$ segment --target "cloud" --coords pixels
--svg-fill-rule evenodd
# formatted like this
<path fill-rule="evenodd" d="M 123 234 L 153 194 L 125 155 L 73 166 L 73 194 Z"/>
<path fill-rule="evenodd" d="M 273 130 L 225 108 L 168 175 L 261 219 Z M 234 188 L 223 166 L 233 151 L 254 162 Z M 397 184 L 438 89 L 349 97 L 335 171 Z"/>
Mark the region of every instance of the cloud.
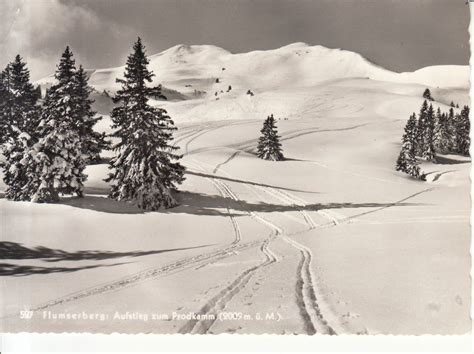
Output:
<path fill-rule="evenodd" d="M 59 0 L 0 0 L 0 7 L 2 15 L 2 21 L 0 25 L 0 35 L 2 39 L 0 43 L 0 52 L 4 53 L 0 59 L 0 64 L 3 68 L 16 54 L 20 54 L 26 59 L 33 78 L 38 78 L 50 73 L 54 70 L 60 54 L 66 45 L 70 45 L 75 53 L 76 60 L 84 62 L 87 58 L 81 58 L 80 52 L 84 54 L 91 49 L 91 38 L 103 37 L 105 36 L 111 40 L 117 39 L 119 35 L 129 30 L 109 20 L 105 21 L 97 16 L 93 11 L 85 7 L 69 2 L 63 2 Z"/>

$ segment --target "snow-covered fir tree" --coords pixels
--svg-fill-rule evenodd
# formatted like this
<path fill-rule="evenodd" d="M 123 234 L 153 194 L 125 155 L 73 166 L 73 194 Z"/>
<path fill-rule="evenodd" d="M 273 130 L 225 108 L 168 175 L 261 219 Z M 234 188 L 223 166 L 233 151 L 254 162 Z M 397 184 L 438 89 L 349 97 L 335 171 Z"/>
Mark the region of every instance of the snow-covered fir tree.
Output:
<path fill-rule="evenodd" d="M 443 114 L 439 108 L 437 109 L 436 118 L 435 141 L 435 149 L 440 153 L 444 154 L 449 152 L 449 144 L 451 137 L 448 122 L 448 118 L 447 114 L 443 112 Z"/>
<path fill-rule="evenodd" d="M 470 123 L 469 116 L 470 110 L 468 106 L 464 106 L 459 115 L 456 115 L 456 142 L 457 152 L 465 156 L 469 156 L 470 140 Z"/>
<path fill-rule="evenodd" d="M 76 129 L 78 100 L 75 79 L 76 71 L 72 51 L 67 47 L 60 60 L 55 76 L 57 82 L 48 91 L 44 101 L 41 117 L 37 132 L 38 141 L 33 144 L 24 160 L 29 167 L 27 189 L 33 202 L 51 202 L 58 201 L 60 194 L 75 194 L 79 197 L 83 197 L 83 183 L 87 177 L 84 173 L 85 163 L 81 151 L 81 139 Z"/>
<path fill-rule="evenodd" d="M 39 114 L 39 108 L 37 105 L 37 93 L 30 81 L 30 75 L 25 63 L 18 54 L 14 61 L 8 65 L 8 70 L 4 71 L 8 77 L 8 85 L 4 87 L 7 107 L 1 110 L 4 121 L 8 122 L 8 126 L 3 137 L 2 153 L 4 158 L 0 165 L 4 171 L 3 181 L 7 186 L 5 193 L 7 199 L 16 200 L 29 200 L 25 186 L 27 183 L 27 167 L 24 163 L 27 152 L 34 140 L 34 136 L 38 122 Z"/>
<path fill-rule="evenodd" d="M 419 163 L 416 158 L 416 143 L 418 135 L 417 132 L 417 118 L 414 112 L 410 117 L 405 127 L 405 132 L 402 139 L 402 147 L 398 158 L 396 164 L 396 170 L 406 173 L 411 176 L 415 178 L 424 180 L 424 175 L 420 173 Z"/>
<path fill-rule="evenodd" d="M 152 82 L 153 73 L 147 69 L 149 62 L 146 56 L 145 48 L 139 37 L 133 48 L 133 52 L 128 57 L 123 80 L 116 79 L 122 86 L 114 98 L 114 102 L 119 105 L 113 109 L 111 116 L 114 132 L 112 136 L 120 140 L 112 148 L 118 154 L 111 160 L 109 168 L 113 171 L 105 181 L 111 182 L 111 191 L 109 197 L 118 200 L 130 201 L 147 210 L 157 210 L 161 207 L 169 208 L 178 205 L 173 193 L 177 187 L 184 179 L 184 168 L 178 161 L 181 157 L 174 152 L 179 148 L 172 145 L 173 133 L 176 129 L 173 122 L 164 109 L 153 107 L 148 104 L 148 97 L 162 95 L 158 87 L 147 87 L 147 83 Z"/>
<path fill-rule="evenodd" d="M 93 90 L 88 84 L 88 78 L 82 66 L 80 66 L 75 75 L 76 92 L 77 104 L 76 108 L 77 113 L 76 128 L 81 139 L 82 153 L 86 162 L 100 162 L 100 154 L 103 149 L 107 149 L 109 145 L 105 138 L 105 133 L 99 133 L 93 130 L 93 126 L 102 118 L 96 114 L 92 109 L 93 102 L 90 98 L 90 95 Z"/>
<path fill-rule="evenodd" d="M 426 112 L 426 123 L 424 127 L 425 130 L 422 133 L 424 140 L 423 148 L 421 157 L 429 161 L 436 161 L 436 157 L 434 145 L 435 137 L 434 132 L 435 134 L 435 116 L 433 107 L 431 103 Z"/>
<path fill-rule="evenodd" d="M 446 143 L 449 152 L 453 152 L 457 151 L 457 140 L 456 138 L 457 134 L 456 119 L 453 107 L 450 107 L 447 117 L 447 125 L 448 129 L 449 139 Z"/>
<path fill-rule="evenodd" d="M 417 133 L 415 145 L 415 152 L 417 156 L 422 156 L 426 150 L 425 143 L 425 137 L 424 135 L 427 129 L 428 124 L 427 113 L 428 109 L 428 105 L 425 99 L 419 111 L 417 123 L 417 127 L 416 131 Z"/>
<path fill-rule="evenodd" d="M 275 121 L 273 114 L 268 116 L 264 122 L 263 127 L 261 130 L 261 136 L 258 141 L 257 152 L 259 158 L 267 160 L 279 161 L 284 159 L 280 142 Z"/>
<path fill-rule="evenodd" d="M 12 63 L 9 64 L 9 89 L 11 98 L 9 101 L 11 118 L 10 116 L 10 123 L 14 132 L 12 137 L 15 138 L 22 132 L 30 134 L 36 129 L 38 113 L 38 108 L 36 105 L 38 99 L 36 90 L 30 81 L 30 74 L 23 59 L 18 54 Z"/>
<path fill-rule="evenodd" d="M 1 145 L 8 140 L 8 136 L 10 136 L 10 127 L 9 123 L 10 115 L 8 111 L 9 109 L 9 105 L 8 101 L 10 100 L 9 83 L 9 65 L 0 74 L 0 145 Z"/>
<path fill-rule="evenodd" d="M 5 161 L 1 164 L 4 171 L 3 181 L 7 186 L 5 193 L 5 197 L 10 200 L 19 201 L 29 201 L 31 198 L 30 181 L 33 164 L 29 163 L 28 154 L 35 139 L 26 133 L 20 133 L 14 143 L 6 143 L 3 147 L 3 154 L 5 157 Z"/>

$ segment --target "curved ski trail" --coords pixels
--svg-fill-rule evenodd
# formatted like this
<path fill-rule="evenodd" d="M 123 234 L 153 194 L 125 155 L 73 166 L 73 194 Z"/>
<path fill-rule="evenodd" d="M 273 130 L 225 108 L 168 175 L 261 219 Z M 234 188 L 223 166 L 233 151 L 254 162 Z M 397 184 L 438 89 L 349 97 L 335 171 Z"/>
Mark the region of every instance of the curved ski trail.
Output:
<path fill-rule="evenodd" d="M 256 271 L 278 261 L 278 257 L 268 247 L 271 240 L 276 236 L 271 236 L 263 241 L 259 250 L 265 255 L 265 260 L 261 263 L 248 269 L 241 274 L 218 294 L 206 303 L 197 314 L 198 318 L 189 321 L 178 331 L 181 333 L 205 334 L 209 332 L 214 323 L 219 319 L 219 313 L 224 310 L 229 301 L 246 286 Z"/>
<path fill-rule="evenodd" d="M 336 334 L 336 331 L 329 325 L 323 316 L 318 301 L 323 297 L 315 295 L 320 292 L 318 292 L 311 267 L 312 253 L 308 248 L 300 244 L 284 234 L 283 229 L 271 222 L 254 211 L 246 210 L 253 218 L 271 229 L 274 233 L 274 237 L 280 236 L 284 241 L 299 251 L 301 255 L 301 261 L 298 267 L 297 272 L 296 293 L 297 305 L 300 309 L 300 313 L 304 323 L 305 331 L 309 334 L 319 333 L 326 334 Z M 236 202 L 241 202 L 233 192 L 228 185 L 216 178 L 209 177 L 226 190 L 227 194 L 233 198 Z M 194 327 L 186 327 L 184 330 L 192 331 Z M 307 221 L 309 225 L 314 226 L 314 222 Z M 194 160 L 202 170 L 204 168 L 195 160 Z M 224 171 L 223 171 L 227 176 L 232 177 Z M 288 201 L 290 197 L 286 197 L 285 200 Z M 192 326 L 190 323 L 188 326 Z"/>
<path fill-rule="evenodd" d="M 313 334 L 317 333 L 334 335 L 337 332 L 331 327 L 323 316 L 321 308 L 320 309 L 322 295 L 318 292 L 314 276 L 311 265 L 313 256 L 311 250 L 287 236 L 283 236 L 282 239 L 289 244 L 300 251 L 301 255 L 301 260 L 297 270 L 297 274 L 298 280 L 296 286 L 297 301 L 305 311 L 301 314 L 304 319 L 305 317 L 306 330 L 309 334 Z M 325 313 L 330 313 L 329 311 L 325 311 Z"/>

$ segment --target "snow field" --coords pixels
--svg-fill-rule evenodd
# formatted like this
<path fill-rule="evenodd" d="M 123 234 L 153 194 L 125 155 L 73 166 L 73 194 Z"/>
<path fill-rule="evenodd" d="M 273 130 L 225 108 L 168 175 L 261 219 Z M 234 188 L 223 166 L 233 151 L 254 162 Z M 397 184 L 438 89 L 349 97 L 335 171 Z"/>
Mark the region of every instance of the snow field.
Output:
<path fill-rule="evenodd" d="M 443 110 L 452 98 L 461 105 L 466 96 L 466 67 L 429 68 L 410 74 L 396 74 L 374 66 L 355 53 L 296 44 L 275 50 L 233 55 L 217 47 L 179 46 L 152 57 L 151 67 L 165 86 L 187 96 L 187 100 L 153 102 L 167 109 L 179 128 L 175 137 L 187 169 L 186 180 L 181 187 L 179 208 L 146 214 L 132 205 L 106 199 L 109 187 L 103 180 L 108 173 L 106 164 L 87 166 L 86 198 L 64 198 L 60 203 L 48 205 L 10 202 L 0 198 L 2 242 L 10 242 L 3 262 L 2 289 L 4 304 L 1 323 L 3 331 L 86 331 L 144 333 L 320 333 L 461 334 L 470 330 L 469 225 L 469 160 L 445 155 L 443 164 L 421 166 L 429 174 L 426 184 L 393 171 L 407 117 L 421 105 L 424 85 L 441 86 L 431 92 Z M 253 316 L 230 321 L 208 319 L 168 320 L 49 321 L 41 318 L 42 311 L 108 313 L 118 312 L 169 314 L 240 312 Z M 264 119 L 272 112 L 276 117 L 286 162 L 261 161 L 255 155 L 256 142 Z M 98 92 L 115 90 L 114 81 L 123 68 L 95 70 L 90 80 Z M 28 325 L 18 319 L 17 313 L 25 308 L 38 310 Z M 256 313 L 280 313 L 281 320 L 255 321 Z M 110 133 L 110 120 L 106 115 L 96 128 Z M 192 97 L 194 89 L 208 91 L 203 97 Z M 100 94 L 103 113 L 107 111 L 107 100 Z M 262 68 L 275 68 L 262 75 Z M 244 94 L 250 88 L 255 96 Z"/>

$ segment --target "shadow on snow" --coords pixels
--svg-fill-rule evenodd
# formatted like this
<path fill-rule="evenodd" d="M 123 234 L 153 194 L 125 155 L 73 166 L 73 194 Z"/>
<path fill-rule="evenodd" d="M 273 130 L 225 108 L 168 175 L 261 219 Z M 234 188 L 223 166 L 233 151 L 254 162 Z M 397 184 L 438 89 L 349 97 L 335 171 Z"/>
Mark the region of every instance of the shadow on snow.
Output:
<path fill-rule="evenodd" d="M 182 213 L 198 215 L 216 215 L 216 211 L 221 210 L 218 215 L 226 216 L 230 215 L 235 216 L 246 216 L 248 212 L 267 213 L 275 212 L 310 211 L 317 211 L 326 209 L 361 208 L 383 208 L 395 206 L 417 206 L 422 204 L 416 203 L 410 203 L 401 201 L 397 202 L 375 203 L 371 202 L 361 203 L 352 203 L 348 202 L 334 203 L 316 203 L 304 205 L 272 204 L 274 203 L 255 203 L 242 200 L 236 201 L 233 199 L 224 197 L 217 195 L 209 195 L 187 192 L 181 192 L 179 195 L 180 206 L 162 211 L 166 213 Z M 228 207 L 229 212 L 225 211 Z"/>
<path fill-rule="evenodd" d="M 302 205 L 277 204 L 261 202 L 261 203 L 242 200 L 235 201 L 234 199 L 217 195 L 212 195 L 183 191 L 176 194 L 179 204 L 176 208 L 162 209 L 157 213 L 168 214 L 182 214 L 216 216 L 233 216 L 235 217 L 247 215 L 249 211 L 262 213 L 279 212 L 288 212 L 304 210 L 307 211 L 316 211 L 326 209 L 359 208 L 382 208 L 392 206 L 412 206 L 421 205 L 418 203 L 406 203 L 402 201 L 396 202 L 376 203 L 372 202 L 360 203 L 343 202 L 339 203 L 317 203 Z M 147 213 L 130 202 L 112 200 L 103 196 L 86 195 L 84 198 L 72 197 L 66 197 L 56 204 L 60 204 L 82 209 L 85 209 L 108 213 L 119 214 L 143 214 Z M 2 251 L 0 247 L 0 260 Z"/>
<path fill-rule="evenodd" d="M 20 265 L 4 263 L 0 263 L 0 276 L 14 276 L 16 277 L 32 275 L 41 274 L 61 273 L 66 272 L 74 272 L 82 270 L 98 268 L 103 267 L 110 267 L 125 264 L 127 263 L 121 263 L 105 265 L 94 265 L 75 267 L 45 267 L 26 265 Z"/>
<path fill-rule="evenodd" d="M 186 169 L 185 173 L 190 175 L 207 178 L 217 179 L 226 181 L 231 182 L 246 184 L 255 186 L 268 187 L 283 190 L 294 192 L 298 192 L 312 194 L 319 194 L 319 192 L 300 190 L 277 186 L 256 182 L 231 178 L 213 174 L 208 174 L 200 172 L 193 171 L 189 169 Z M 290 159 L 288 157 L 287 161 L 302 161 L 304 160 Z"/>
<path fill-rule="evenodd" d="M 187 250 L 207 247 L 212 245 L 204 245 L 189 247 L 166 249 L 158 250 L 140 251 L 118 252 L 107 251 L 89 250 L 70 252 L 62 250 L 49 248 L 42 246 L 28 248 L 20 243 L 3 241 L 4 242 L 0 242 L 0 259 L 4 260 L 9 259 L 23 260 L 30 259 L 41 259 L 47 262 L 74 261 L 97 260 L 102 260 L 127 257 L 138 257 L 150 255 L 154 255 L 163 253 Z"/>
<path fill-rule="evenodd" d="M 61 204 L 71 206 L 76 208 L 93 210 L 101 212 L 117 214 L 143 214 L 145 211 L 139 208 L 131 202 L 122 201 L 118 201 L 108 198 L 104 195 L 100 196 L 87 195 L 82 198 L 75 197 L 71 197 L 61 198 L 60 202 L 55 204 Z M 86 188 L 86 193 L 88 192 Z"/>

